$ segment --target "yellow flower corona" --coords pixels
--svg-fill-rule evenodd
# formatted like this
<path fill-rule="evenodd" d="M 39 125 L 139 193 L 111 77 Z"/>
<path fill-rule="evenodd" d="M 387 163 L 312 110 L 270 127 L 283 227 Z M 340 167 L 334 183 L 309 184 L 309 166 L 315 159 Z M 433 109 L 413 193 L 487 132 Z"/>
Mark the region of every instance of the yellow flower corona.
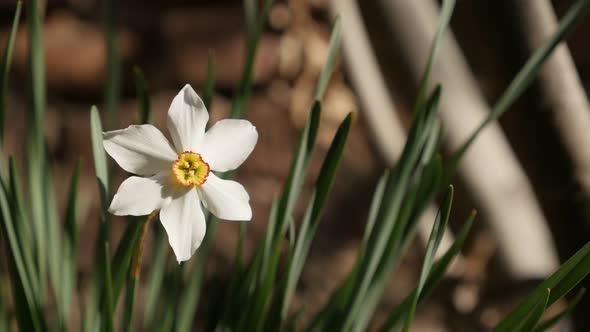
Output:
<path fill-rule="evenodd" d="M 186 151 L 179 155 L 178 159 L 172 164 L 172 170 L 178 182 L 184 186 L 200 186 L 205 183 L 210 172 L 210 166 L 202 158 L 200 154 L 190 151 Z"/>

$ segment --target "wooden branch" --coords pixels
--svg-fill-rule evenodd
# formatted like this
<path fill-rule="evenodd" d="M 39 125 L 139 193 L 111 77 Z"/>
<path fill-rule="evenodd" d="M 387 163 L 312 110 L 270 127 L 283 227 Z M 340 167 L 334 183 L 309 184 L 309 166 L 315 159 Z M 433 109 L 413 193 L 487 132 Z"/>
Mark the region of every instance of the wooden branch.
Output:
<path fill-rule="evenodd" d="M 539 76 L 540 87 L 559 135 L 571 158 L 574 167 L 575 177 L 587 203 L 590 202 L 590 107 L 586 94 L 567 45 L 563 42 L 554 52 L 545 64 Z M 548 37 L 557 30 L 558 22 L 550 1 L 546 0 L 520 0 L 512 2 L 525 35 L 527 46 L 533 51 L 542 45 Z"/>
<path fill-rule="evenodd" d="M 478 209 L 489 222 L 497 237 L 499 249 L 509 270 L 516 278 L 541 278 L 554 271 L 558 265 L 558 258 L 546 222 L 528 179 L 511 149 L 499 125 L 494 123 L 488 126 L 481 134 L 460 163 L 459 174 L 464 178 L 468 188 L 473 194 L 478 205 Z M 441 116 L 445 129 L 444 140 L 447 147 L 455 151 L 484 119 L 490 110 L 452 33 L 448 31 L 445 35 L 432 73 L 432 83 L 441 83 L 443 87 L 441 106 Z M 400 49 L 407 61 L 416 83 L 421 78 L 433 38 L 437 29 L 439 10 L 436 3 L 430 0 L 412 1 L 402 1 L 380 0 L 380 5 L 387 16 L 391 30 L 401 45 Z"/>
<path fill-rule="evenodd" d="M 330 2 L 332 13 L 336 15 L 340 15 L 342 19 L 342 44 L 346 67 L 354 88 L 361 101 L 362 109 L 361 113 L 366 121 L 378 150 L 388 166 L 394 166 L 400 155 L 407 139 L 405 131 L 398 116 L 392 99 L 388 91 L 368 38 L 356 0 L 333 0 Z M 436 205 L 430 204 L 425 212 L 419 224 L 419 233 L 424 244 L 428 239 L 435 220 L 437 210 Z M 453 235 L 451 230 L 447 228 L 440 245 L 437 255 L 442 255 L 453 243 Z M 457 257 L 456 262 L 461 262 L 463 258 Z M 455 268 L 461 263 L 455 263 Z"/>

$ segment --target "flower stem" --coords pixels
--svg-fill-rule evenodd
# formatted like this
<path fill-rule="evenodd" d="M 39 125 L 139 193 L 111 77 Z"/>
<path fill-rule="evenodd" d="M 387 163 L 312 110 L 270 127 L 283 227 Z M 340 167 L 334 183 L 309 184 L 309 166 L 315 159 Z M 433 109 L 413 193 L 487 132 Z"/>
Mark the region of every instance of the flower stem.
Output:
<path fill-rule="evenodd" d="M 145 223 L 144 223 L 133 259 L 131 273 L 131 278 L 136 280 L 140 279 L 139 278 L 141 267 L 141 259 L 144 249 L 144 244 L 146 236 L 150 223 L 155 217 L 159 213 L 159 209 L 153 211 L 147 218 Z"/>

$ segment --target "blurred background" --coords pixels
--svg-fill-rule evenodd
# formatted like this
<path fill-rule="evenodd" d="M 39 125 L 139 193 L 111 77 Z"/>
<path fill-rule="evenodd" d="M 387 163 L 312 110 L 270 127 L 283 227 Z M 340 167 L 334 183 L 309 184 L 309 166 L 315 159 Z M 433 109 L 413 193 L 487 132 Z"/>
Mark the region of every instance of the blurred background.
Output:
<path fill-rule="evenodd" d="M 336 13 L 343 17 L 342 53 L 326 94 L 315 162 L 311 165 L 310 180 L 317 176 L 320 162 L 338 126 L 350 110 L 358 114 L 338 173 L 335 187 L 296 295 L 295 306 L 305 303 L 304 320 L 319 307 L 351 268 L 356 257 L 374 187 L 383 169 L 394 164 L 404 142 L 419 81 L 438 20 L 438 2 L 433 0 L 276 0 L 272 7 L 255 63 L 254 86 L 246 116 L 259 129 L 259 144 L 237 175 L 251 195 L 254 216 L 245 241 L 249 253 L 264 233 L 272 199 L 281 190 L 298 136 L 307 116 L 315 82 L 326 58 L 331 24 Z M 485 331 L 495 324 L 515 303 L 590 238 L 590 110 L 585 91 L 590 75 L 590 49 L 587 44 L 590 19 L 585 19 L 567 39 L 569 48 L 560 48 L 536 82 L 500 120 L 498 125 L 487 128 L 459 169 L 453 182 L 456 186 L 455 205 L 451 219 L 451 233 L 475 207 L 480 213 L 462 256 L 434 295 L 419 307 L 413 331 Z M 188 82 L 200 93 L 205 81 L 209 51 L 213 51 L 216 67 L 216 93 L 211 111 L 212 122 L 227 116 L 244 60 L 245 22 L 241 1 L 146 1 L 118 1 L 110 16 L 117 24 L 121 85 L 118 107 L 121 123 L 106 125 L 110 129 L 125 127 L 138 116 L 139 105 L 133 79 L 133 66 L 141 67 L 149 84 L 155 126 L 163 129 L 169 104 L 180 88 Z M 442 83 L 443 152 L 450 153 L 481 122 L 529 56 L 555 28 L 557 19 L 574 3 L 570 0 L 514 0 L 476 1 L 458 0 L 441 52 L 434 66 L 434 83 Z M 89 110 L 93 103 L 103 110 L 106 52 L 104 28 L 105 9 L 101 0 L 48 0 L 43 28 L 48 90 L 47 136 L 57 178 L 67 179 L 80 155 L 83 160 L 80 201 L 82 208 L 80 276 L 87 279 L 93 254 L 92 244 L 98 227 L 99 203 L 90 147 Z M 9 90 L 9 111 L 6 117 L 6 151 L 24 160 L 27 54 L 25 25 L 20 26 L 16 41 Z M 230 272 L 236 245 L 237 223 L 223 222 L 219 225 L 199 315 L 207 311 L 208 295 Z M 419 275 L 425 242 L 418 237 L 408 252 L 380 306 L 381 320 L 413 287 Z M 561 331 L 590 331 L 590 299 L 579 305 L 570 321 L 557 328 Z M 0 4 L 0 45 L 5 45 L 16 1 L 2 0 Z M 114 219 L 113 241 L 117 241 L 126 220 Z M 68 186 L 57 184 L 63 207 Z M 113 190 L 127 175 L 117 169 Z M 425 213 L 425 224 L 434 218 L 433 213 Z M 150 257 L 145 254 L 143 264 L 149 267 Z M 552 307 L 556 313 L 563 302 Z"/>

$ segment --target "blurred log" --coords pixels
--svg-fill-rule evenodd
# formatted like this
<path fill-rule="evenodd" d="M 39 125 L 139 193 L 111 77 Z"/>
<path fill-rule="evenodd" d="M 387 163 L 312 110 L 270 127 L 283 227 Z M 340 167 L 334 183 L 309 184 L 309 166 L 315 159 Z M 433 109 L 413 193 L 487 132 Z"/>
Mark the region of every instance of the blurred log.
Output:
<path fill-rule="evenodd" d="M 371 132 L 373 141 L 388 167 L 394 166 L 400 156 L 407 138 L 405 131 L 397 114 L 394 103 L 388 91 L 368 38 L 356 0 L 333 0 L 330 2 L 332 14 L 342 16 L 342 45 L 345 58 L 345 64 L 353 86 L 362 103 L 362 114 L 366 120 Z M 430 204 L 424 214 L 419 224 L 419 235 L 425 244 L 428 240 L 436 217 L 437 209 L 436 204 Z M 451 230 L 447 227 L 442 240 L 437 255 L 442 255 L 452 245 L 454 237 Z M 460 266 L 461 256 L 457 256 L 454 267 Z"/>
<path fill-rule="evenodd" d="M 474 195 L 480 211 L 489 222 L 497 237 L 499 249 L 509 271 L 517 278 L 543 278 L 558 267 L 558 258 L 543 214 L 527 177 L 515 156 L 499 125 L 493 122 L 484 130 L 460 163 L 459 173 L 465 180 L 467 187 Z M 447 147 L 452 150 L 459 148 L 473 131 L 486 117 L 490 109 L 479 89 L 476 81 L 452 33 L 448 31 L 442 41 L 439 54 L 432 72 L 432 83 L 442 83 L 441 117 L 445 128 L 444 141 Z M 401 1 L 381 0 L 380 5 L 386 16 L 392 32 L 400 44 L 399 49 L 407 60 L 411 72 L 417 83 L 421 77 L 433 38 L 437 29 L 439 10 L 435 1 Z"/>
<path fill-rule="evenodd" d="M 582 192 L 586 206 L 590 200 L 590 107 L 587 97 L 570 52 L 566 44 L 562 43 L 555 51 L 545 64 L 539 76 L 539 81 L 544 100 L 548 105 L 548 109 L 553 119 L 556 128 L 573 164 L 576 180 Z M 513 2 L 518 21 L 521 24 L 528 48 L 532 51 L 541 46 L 547 38 L 557 30 L 558 22 L 550 1 L 546 0 L 519 0 Z"/>

